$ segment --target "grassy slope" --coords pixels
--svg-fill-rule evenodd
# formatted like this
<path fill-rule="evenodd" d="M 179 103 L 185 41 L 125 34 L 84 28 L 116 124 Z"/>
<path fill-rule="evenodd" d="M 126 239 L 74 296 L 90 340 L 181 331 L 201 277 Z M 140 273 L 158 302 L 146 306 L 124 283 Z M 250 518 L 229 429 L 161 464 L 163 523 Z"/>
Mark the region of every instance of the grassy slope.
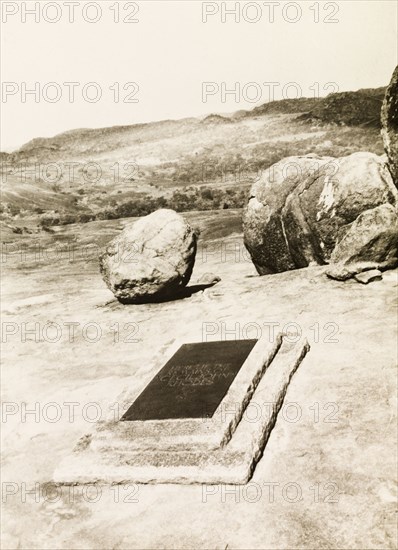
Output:
<path fill-rule="evenodd" d="M 247 190 L 260 171 L 283 157 L 314 152 L 321 155 L 342 156 L 360 150 L 383 153 L 378 124 L 378 114 L 384 93 L 382 89 L 335 94 L 322 99 L 303 99 L 272 102 L 258 107 L 251 111 L 240 111 L 229 117 L 214 115 L 201 119 L 193 118 L 100 129 L 83 129 L 70 131 L 51 138 L 36 138 L 11 154 L 1 153 L 3 170 L 2 183 L 2 202 L 5 207 L 3 218 L 6 222 L 22 225 L 37 221 L 44 212 L 55 211 L 63 215 L 94 214 L 140 198 L 170 196 L 175 189 L 186 191 L 187 186 Z M 76 163 L 72 177 L 66 163 Z M 34 173 L 24 173 L 25 167 L 34 168 Z M 50 167 L 49 163 L 55 163 L 59 175 Z"/>

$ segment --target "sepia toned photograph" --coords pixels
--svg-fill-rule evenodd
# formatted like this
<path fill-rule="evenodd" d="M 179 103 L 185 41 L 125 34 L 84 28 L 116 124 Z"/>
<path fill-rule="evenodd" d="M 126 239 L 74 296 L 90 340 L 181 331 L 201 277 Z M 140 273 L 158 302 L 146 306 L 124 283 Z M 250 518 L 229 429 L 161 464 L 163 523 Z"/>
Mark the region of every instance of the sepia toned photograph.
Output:
<path fill-rule="evenodd" d="M 398 450 L 398 299 L 398 2 L 394 0 L 216 0 L 0 0 L 1 356 L 1 549 L 11 550 L 398 550 L 397 494 Z"/>

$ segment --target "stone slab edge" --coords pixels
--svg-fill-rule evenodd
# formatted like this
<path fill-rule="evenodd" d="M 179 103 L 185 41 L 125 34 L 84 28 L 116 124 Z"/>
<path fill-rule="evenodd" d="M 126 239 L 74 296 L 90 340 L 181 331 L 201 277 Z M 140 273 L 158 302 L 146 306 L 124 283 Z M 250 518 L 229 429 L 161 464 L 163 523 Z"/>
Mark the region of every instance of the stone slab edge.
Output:
<path fill-rule="evenodd" d="M 290 344 L 285 340 L 274 360 L 265 372 L 252 397 L 250 404 L 261 410 L 260 417 L 254 422 L 243 416 L 230 440 L 223 448 L 211 452 L 202 450 L 173 452 L 162 451 L 134 452 L 134 441 L 131 449 L 121 452 L 116 449 L 99 452 L 90 448 L 90 441 L 88 437 L 86 444 L 64 459 L 54 473 L 53 482 L 60 485 L 89 484 L 157 483 L 206 484 L 226 483 L 235 484 L 245 484 L 250 480 L 257 464 L 261 458 L 270 434 L 275 424 L 291 379 L 310 348 L 306 339 L 302 339 L 295 344 Z"/>
<path fill-rule="evenodd" d="M 276 336 L 275 340 L 271 342 L 265 337 L 261 338 L 252 349 L 215 412 L 210 419 L 181 419 L 150 421 L 126 421 L 120 422 L 113 419 L 108 422 L 99 423 L 97 428 L 92 435 L 92 448 L 101 451 L 113 449 L 131 449 L 131 442 L 134 438 L 136 450 L 166 450 L 195 449 L 198 444 L 209 450 L 213 450 L 226 445 L 231 438 L 254 392 L 264 373 L 276 355 L 282 344 L 282 333 Z M 234 411 L 234 414 L 229 414 L 227 423 L 225 419 L 225 411 Z M 135 395 L 131 402 L 135 400 Z"/>

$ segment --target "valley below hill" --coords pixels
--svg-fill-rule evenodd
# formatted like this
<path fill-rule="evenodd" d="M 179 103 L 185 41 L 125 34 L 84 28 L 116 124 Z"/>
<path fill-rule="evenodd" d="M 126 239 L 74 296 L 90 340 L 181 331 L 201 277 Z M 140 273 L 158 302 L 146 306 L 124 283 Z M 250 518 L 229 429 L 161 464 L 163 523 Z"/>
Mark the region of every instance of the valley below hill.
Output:
<path fill-rule="evenodd" d="M 257 107 L 250 111 L 238 111 L 230 115 L 217 115 L 98 129 L 79 129 L 66 132 L 51 138 L 36 138 L 13 153 L 0 153 L 2 186 L 1 223 L 18 232 L 36 232 L 58 225 L 145 215 L 161 207 L 169 207 L 181 212 L 196 210 L 213 210 L 244 207 L 250 187 L 262 171 L 283 158 L 298 155 L 312 154 L 339 157 L 360 151 L 384 154 L 380 133 L 380 111 L 385 88 L 332 94 L 324 98 L 304 98 L 271 102 Z"/>

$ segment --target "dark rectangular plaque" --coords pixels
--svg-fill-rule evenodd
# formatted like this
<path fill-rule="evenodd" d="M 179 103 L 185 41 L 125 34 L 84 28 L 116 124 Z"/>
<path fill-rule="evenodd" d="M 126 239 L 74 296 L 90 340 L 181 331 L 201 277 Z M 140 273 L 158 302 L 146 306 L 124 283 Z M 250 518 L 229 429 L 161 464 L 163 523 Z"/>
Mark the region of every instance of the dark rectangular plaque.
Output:
<path fill-rule="evenodd" d="M 213 342 L 184 344 L 178 350 L 146 387 L 120 420 L 126 421 L 175 419 L 211 417 L 226 394 L 232 382 L 256 343 L 255 338 L 249 340 L 219 341 Z"/>

